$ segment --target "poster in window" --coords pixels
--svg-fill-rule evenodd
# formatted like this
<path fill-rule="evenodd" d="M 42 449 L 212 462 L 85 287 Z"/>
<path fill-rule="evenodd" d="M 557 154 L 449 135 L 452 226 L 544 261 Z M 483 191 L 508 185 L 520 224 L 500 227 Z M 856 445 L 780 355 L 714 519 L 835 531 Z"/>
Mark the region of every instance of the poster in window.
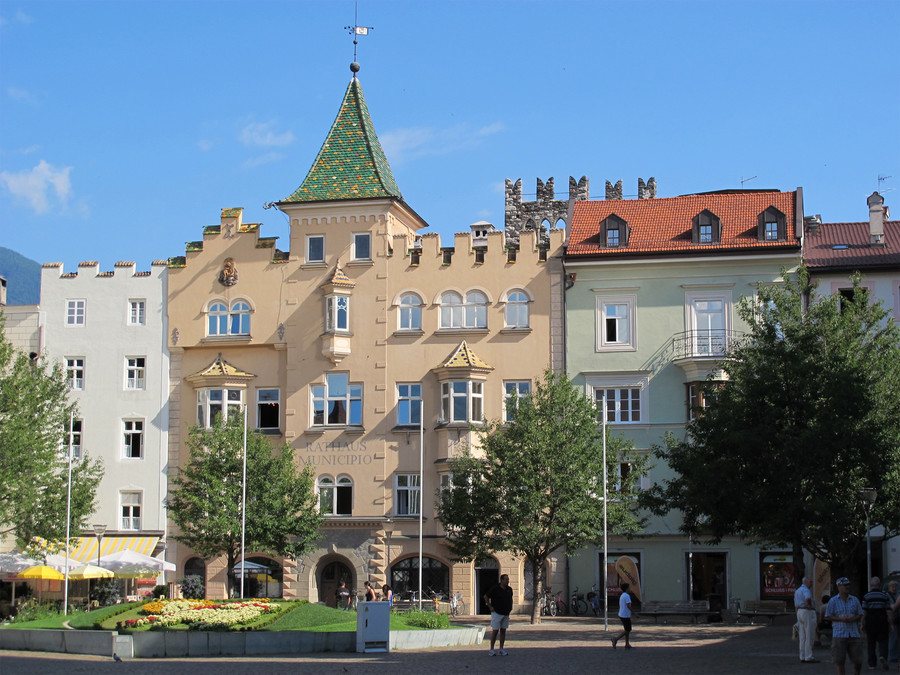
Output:
<path fill-rule="evenodd" d="M 636 598 L 639 602 L 641 598 L 640 584 L 641 568 L 640 558 L 641 553 L 611 553 L 607 558 L 607 597 L 612 598 L 618 598 L 621 594 L 620 584 L 628 582 L 631 587 L 630 592 L 634 592 Z M 601 551 L 600 558 L 602 564 L 603 555 Z"/>
<path fill-rule="evenodd" d="M 760 599 L 772 599 L 791 600 L 798 584 L 794 578 L 794 567 L 791 553 L 760 553 Z"/>

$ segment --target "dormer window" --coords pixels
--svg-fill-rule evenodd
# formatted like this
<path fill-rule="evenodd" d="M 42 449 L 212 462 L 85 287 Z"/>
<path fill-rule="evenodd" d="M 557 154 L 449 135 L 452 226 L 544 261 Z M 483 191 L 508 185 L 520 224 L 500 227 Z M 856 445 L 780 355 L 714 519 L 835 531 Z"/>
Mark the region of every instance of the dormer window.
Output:
<path fill-rule="evenodd" d="M 721 242 L 721 221 L 715 214 L 708 210 L 704 210 L 694 218 L 692 229 L 692 243 L 699 244 L 716 244 Z"/>
<path fill-rule="evenodd" d="M 628 241 L 628 231 L 627 222 L 614 214 L 612 214 L 601 222 L 601 246 L 611 248 L 619 247 L 627 245 Z"/>
<path fill-rule="evenodd" d="M 786 215 L 774 207 L 771 206 L 759 215 L 758 228 L 758 240 L 761 242 L 786 241 L 787 237 L 786 226 Z"/>

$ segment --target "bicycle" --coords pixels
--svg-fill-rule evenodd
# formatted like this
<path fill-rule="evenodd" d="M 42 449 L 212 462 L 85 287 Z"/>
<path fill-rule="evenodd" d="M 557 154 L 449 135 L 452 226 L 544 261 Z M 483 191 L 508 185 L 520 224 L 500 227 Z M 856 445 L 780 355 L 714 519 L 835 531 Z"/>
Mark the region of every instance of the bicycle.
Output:
<path fill-rule="evenodd" d="M 462 598 L 463 597 L 461 592 L 457 592 L 450 595 L 450 612 L 452 617 L 455 617 L 465 615 L 465 605 Z"/>
<path fill-rule="evenodd" d="M 573 591 L 570 604 L 570 608 L 573 615 L 579 616 L 587 613 L 588 609 L 587 603 L 585 601 L 582 597 L 578 595 L 578 587 L 576 586 Z"/>
<path fill-rule="evenodd" d="M 562 616 L 568 614 L 568 608 L 562 596 L 561 592 L 559 592 L 555 600 L 556 609 L 558 614 Z"/>
<path fill-rule="evenodd" d="M 540 602 L 540 614 L 544 616 L 548 615 L 551 616 L 556 616 L 558 611 L 557 603 L 552 594 L 549 588 L 545 588 L 543 591 Z"/>

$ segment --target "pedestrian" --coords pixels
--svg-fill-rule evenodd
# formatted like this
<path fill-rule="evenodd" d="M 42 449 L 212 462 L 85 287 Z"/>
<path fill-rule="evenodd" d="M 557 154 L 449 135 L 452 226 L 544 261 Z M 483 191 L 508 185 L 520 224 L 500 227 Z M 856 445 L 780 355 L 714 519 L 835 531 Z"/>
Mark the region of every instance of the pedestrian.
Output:
<path fill-rule="evenodd" d="M 341 581 L 336 593 L 337 607 L 346 611 L 350 609 L 351 602 L 350 601 L 350 592 L 344 581 Z"/>
<path fill-rule="evenodd" d="M 797 616 L 797 623 L 799 630 L 799 653 L 800 661 L 804 663 L 816 663 L 820 660 L 813 658 L 813 644 L 815 636 L 817 623 L 817 617 L 811 592 L 812 578 L 808 576 L 804 576 L 800 585 L 794 593 L 794 603 Z"/>
<path fill-rule="evenodd" d="M 627 582 L 620 585 L 622 592 L 619 599 L 619 610 L 618 614 L 623 626 L 623 631 L 611 639 L 613 649 L 616 649 L 618 640 L 625 637 L 625 649 L 631 649 L 630 640 L 630 634 L 632 627 L 631 597 L 627 590 L 631 587 Z"/>
<path fill-rule="evenodd" d="M 393 593 L 392 589 L 388 584 L 384 584 L 382 588 L 383 597 L 384 601 L 388 602 L 392 608 L 393 602 Z"/>
<path fill-rule="evenodd" d="M 492 635 L 491 635 L 489 656 L 499 655 L 504 656 L 509 654 L 504 648 L 505 640 L 513 604 L 513 591 L 509 584 L 509 578 L 507 574 L 501 574 L 499 583 L 491 588 L 484 596 L 484 600 L 491 612 L 491 621 Z M 499 636 L 499 651 L 495 651 L 495 644 Z"/>
<path fill-rule="evenodd" d="M 374 589 L 368 580 L 364 582 L 365 592 L 365 602 L 371 602 L 375 600 L 375 593 Z"/>
<path fill-rule="evenodd" d="M 891 600 L 891 617 L 894 630 L 891 632 L 889 640 L 889 651 L 888 658 L 891 663 L 897 663 L 900 659 L 900 591 L 898 591 L 898 582 L 892 579 L 887 586 L 887 592 Z"/>
<path fill-rule="evenodd" d="M 891 603 L 889 595 L 881 590 L 881 581 L 879 577 L 872 577 L 869 584 L 869 592 L 864 595 L 862 600 L 863 616 L 863 630 L 866 635 L 868 665 L 870 670 L 876 668 L 876 650 L 878 665 L 884 670 L 888 670 L 888 638 L 893 629 L 891 618 Z"/>
<path fill-rule="evenodd" d="M 849 657 L 854 667 L 854 675 L 860 675 L 862 660 L 862 645 L 859 627 L 862 616 L 862 606 L 857 598 L 849 594 L 849 578 L 841 577 L 836 582 L 838 594 L 830 599 L 826 609 L 826 618 L 832 622 L 832 660 L 836 667 L 838 675 L 844 675 L 846 658 Z"/>

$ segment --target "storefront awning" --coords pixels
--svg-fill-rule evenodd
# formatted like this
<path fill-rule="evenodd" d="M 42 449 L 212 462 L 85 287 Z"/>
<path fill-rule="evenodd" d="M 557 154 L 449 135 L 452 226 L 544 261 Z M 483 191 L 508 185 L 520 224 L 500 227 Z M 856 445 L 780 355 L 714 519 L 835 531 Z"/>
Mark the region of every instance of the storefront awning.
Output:
<path fill-rule="evenodd" d="M 151 556 L 160 537 L 153 536 L 136 536 L 132 537 L 104 536 L 101 544 L 100 557 L 127 549 L 146 555 Z M 83 563 L 96 563 L 98 556 L 98 539 L 94 537 L 76 537 L 74 541 L 74 548 L 70 554 L 70 559 Z"/>

